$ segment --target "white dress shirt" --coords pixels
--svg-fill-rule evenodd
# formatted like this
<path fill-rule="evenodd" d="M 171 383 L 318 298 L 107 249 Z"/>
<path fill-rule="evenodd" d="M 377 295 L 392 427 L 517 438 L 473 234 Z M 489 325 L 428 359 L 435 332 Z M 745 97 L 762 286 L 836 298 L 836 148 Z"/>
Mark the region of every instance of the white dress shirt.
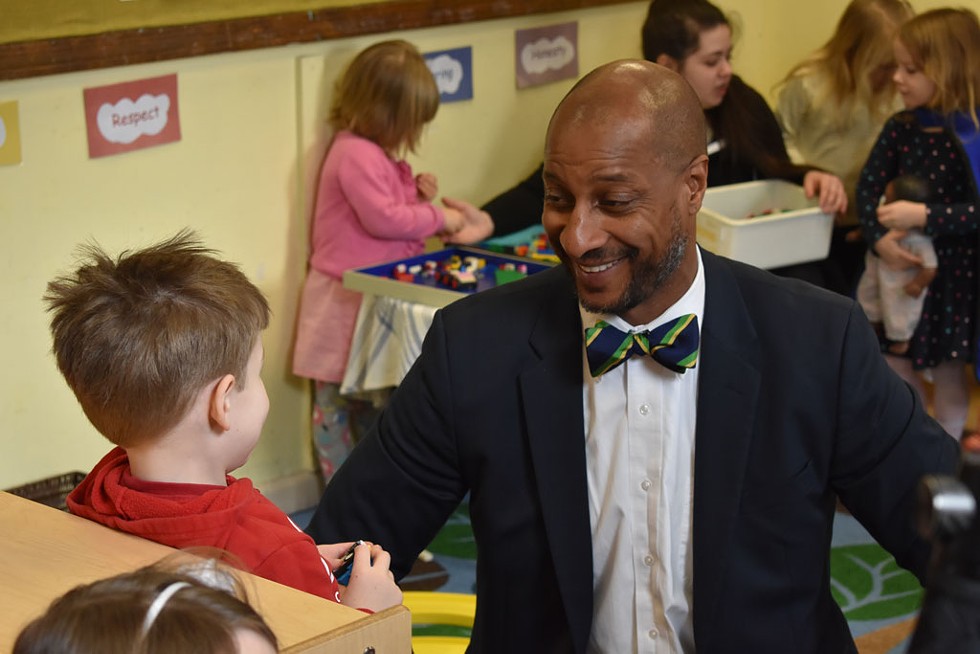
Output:
<path fill-rule="evenodd" d="M 591 378 L 583 341 L 584 412 L 588 487 L 592 533 L 594 609 L 588 652 L 609 654 L 646 653 L 690 654 L 694 652 L 692 613 L 692 506 L 698 367 L 677 374 L 648 357 L 634 357 L 598 378 Z M 583 327 L 591 327 L 600 319 L 626 332 L 646 331 L 684 314 L 695 313 L 702 328 L 705 298 L 703 264 L 698 250 L 698 270 L 694 281 L 683 297 L 650 324 L 633 326 L 614 315 L 596 315 L 581 309 Z"/>

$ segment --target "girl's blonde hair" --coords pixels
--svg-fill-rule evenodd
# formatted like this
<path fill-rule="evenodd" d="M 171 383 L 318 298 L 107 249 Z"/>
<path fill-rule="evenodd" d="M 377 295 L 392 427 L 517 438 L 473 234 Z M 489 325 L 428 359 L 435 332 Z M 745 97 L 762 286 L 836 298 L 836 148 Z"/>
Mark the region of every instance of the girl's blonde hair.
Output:
<path fill-rule="evenodd" d="M 906 48 L 914 64 L 931 80 L 936 84 L 936 92 L 926 106 L 943 114 L 962 112 L 968 114 L 979 128 L 977 112 L 978 96 L 980 92 L 980 23 L 975 12 L 965 8 L 940 8 L 923 13 L 903 25 L 897 37 Z"/>
<path fill-rule="evenodd" d="M 372 45 L 357 55 L 337 83 L 330 111 L 329 121 L 335 132 L 346 129 L 374 142 L 390 153 L 414 152 L 419 142 L 423 127 L 435 117 L 439 104 L 439 92 L 435 81 L 423 58 L 413 45 L 403 40 L 389 40 Z"/>
<path fill-rule="evenodd" d="M 796 76 L 814 73 L 820 74 L 825 81 L 819 96 L 815 100 L 815 104 L 841 107 L 835 114 L 841 120 L 845 120 L 855 106 L 866 106 L 875 119 L 882 119 L 890 113 L 893 105 L 894 89 L 890 80 L 894 67 L 893 40 L 902 24 L 914 16 L 914 11 L 908 0 L 852 0 L 844 10 L 830 39 L 819 49 L 793 68 L 782 82 L 787 82 Z"/>

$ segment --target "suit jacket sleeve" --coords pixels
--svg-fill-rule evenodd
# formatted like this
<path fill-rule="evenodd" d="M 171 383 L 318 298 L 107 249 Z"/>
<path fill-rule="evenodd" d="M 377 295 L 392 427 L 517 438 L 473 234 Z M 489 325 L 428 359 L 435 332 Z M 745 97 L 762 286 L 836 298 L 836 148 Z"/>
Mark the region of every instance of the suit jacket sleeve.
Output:
<path fill-rule="evenodd" d="M 844 343 L 840 392 L 841 409 L 831 469 L 831 482 L 841 500 L 885 549 L 892 553 L 898 563 L 924 581 L 929 555 L 929 544 L 920 538 L 913 528 L 917 483 L 924 475 L 953 472 L 958 456 L 955 444 L 926 412 L 918 394 L 892 372 L 877 351 L 877 340 L 860 311 L 855 305 Z"/>
<path fill-rule="evenodd" d="M 706 300 L 699 378 L 693 529 L 694 575 L 694 629 L 698 652 L 796 652 L 810 654 L 853 651 L 847 623 L 831 593 L 828 558 L 838 498 L 899 564 L 924 578 L 930 547 L 912 528 L 917 484 L 923 475 L 953 472 L 957 458 L 957 444 L 927 415 L 918 395 L 887 366 L 866 318 L 854 301 L 795 280 L 785 280 L 747 266 L 705 254 Z"/>
<path fill-rule="evenodd" d="M 461 501 L 465 492 L 456 460 L 456 447 L 448 413 L 438 409 L 451 406 L 451 377 L 448 371 L 442 312 L 438 312 L 426 337 L 420 358 L 410 371 L 380 418 L 376 430 L 360 443 L 330 481 L 307 530 L 317 543 L 339 542 L 360 539 L 371 540 L 388 550 L 392 557 L 392 569 L 397 579 L 408 573 L 419 552 L 426 547 Z"/>

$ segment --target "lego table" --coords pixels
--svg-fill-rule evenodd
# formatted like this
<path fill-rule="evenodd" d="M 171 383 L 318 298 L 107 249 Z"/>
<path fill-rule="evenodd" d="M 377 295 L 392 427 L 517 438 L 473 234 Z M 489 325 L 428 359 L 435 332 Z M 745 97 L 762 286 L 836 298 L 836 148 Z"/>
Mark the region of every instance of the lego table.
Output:
<path fill-rule="evenodd" d="M 348 272 L 344 277 L 344 286 L 364 293 L 357 319 L 345 375 L 341 385 L 341 394 L 350 395 L 395 387 L 400 383 L 420 353 L 422 343 L 437 310 L 465 294 L 427 287 L 409 287 L 393 280 L 377 279 L 377 275 L 364 274 L 377 266 Z M 489 241 L 488 246 L 505 246 L 530 240 L 542 230 L 539 226 L 515 234 Z M 496 251 L 459 248 L 483 257 L 498 258 L 509 258 L 507 254 Z M 548 267 L 553 263 L 516 258 L 530 266 L 532 271 Z"/>

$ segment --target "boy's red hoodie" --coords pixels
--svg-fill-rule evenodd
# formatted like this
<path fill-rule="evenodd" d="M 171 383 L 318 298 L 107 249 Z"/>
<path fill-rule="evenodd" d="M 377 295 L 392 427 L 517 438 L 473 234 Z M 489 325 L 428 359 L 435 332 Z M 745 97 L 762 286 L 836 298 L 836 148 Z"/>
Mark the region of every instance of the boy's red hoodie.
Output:
<path fill-rule="evenodd" d="M 227 477 L 227 486 L 142 481 L 132 476 L 125 451 L 117 447 L 106 455 L 67 498 L 68 509 L 74 514 L 100 523 L 109 527 L 177 548 L 201 546 L 215 547 L 229 552 L 242 561 L 247 571 L 276 582 L 339 602 L 339 586 L 328 566 L 319 553 L 313 540 L 292 523 L 288 516 L 254 488 L 250 480 Z"/>

